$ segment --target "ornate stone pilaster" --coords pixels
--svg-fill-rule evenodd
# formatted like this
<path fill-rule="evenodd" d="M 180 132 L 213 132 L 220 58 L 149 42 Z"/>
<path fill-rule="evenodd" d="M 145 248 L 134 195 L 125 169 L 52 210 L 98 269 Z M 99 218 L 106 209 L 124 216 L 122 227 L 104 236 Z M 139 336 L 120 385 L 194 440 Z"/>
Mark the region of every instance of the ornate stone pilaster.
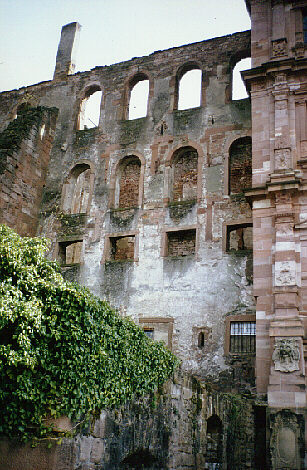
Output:
<path fill-rule="evenodd" d="M 289 136 L 289 113 L 288 109 L 289 89 L 287 81 L 287 77 L 285 73 L 276 73 L 273 88 L 275 119 L 275 132 L 274 155 L 274 168 L 275 172 L 279 170 L 285 170 L 293 168 Z"/>

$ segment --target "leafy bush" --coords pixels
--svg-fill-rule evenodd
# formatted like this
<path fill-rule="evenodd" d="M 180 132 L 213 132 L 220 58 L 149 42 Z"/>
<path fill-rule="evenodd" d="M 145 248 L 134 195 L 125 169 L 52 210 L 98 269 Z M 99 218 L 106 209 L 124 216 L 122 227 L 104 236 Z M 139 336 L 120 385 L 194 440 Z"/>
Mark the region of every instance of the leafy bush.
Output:
<path fill-rule="evenodd" d="M 86 288 L 64 281 L 57 264 L 46 259 L 44 254 L 48 248 L 48 241 L 37 238 L 21 238 L 11 228 L 0 226 L 0 435 L 25 439 L 35 436 L 42 436 L 47 430 L 44 424 L 45 418 L 65 415 L 76 421 L 89 413 L 94 413 L 105 407 L 115 407 L 127 400 L 153 391 L 169 377 L 177 363 L 175 357 L 162 344 L 153 342 L 130 320 L 119 316 L 108 304 L 92 295 Z"/>

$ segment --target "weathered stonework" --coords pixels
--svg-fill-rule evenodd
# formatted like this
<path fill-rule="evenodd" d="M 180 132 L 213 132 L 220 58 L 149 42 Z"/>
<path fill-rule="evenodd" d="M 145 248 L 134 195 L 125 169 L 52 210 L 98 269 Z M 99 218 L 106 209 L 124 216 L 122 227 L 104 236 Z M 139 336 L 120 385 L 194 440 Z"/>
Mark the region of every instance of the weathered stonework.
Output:
<path fill-rule="evenodd" d="M 112 437 L 105 438 L 103 422 L 94 425 L 95 430 L 66 441 L 58 451 L 65 469 L 140 468 L 136 462 L 146 458 L 150 468 L 181 469 L 213 468 L 220 461 L 223 469 L 304 469 L 302 422 L 306 419 L 307 269 L 307 203 L 306 50 L 303 24 L 307 0 L 246 0 L 252 21 L 251 44 L 252 69 L 243 73 L 251 95 L 252 113 L 249 99 L 231 101 L 232 70 L 237 60 L 250 54 L 250 32 L 244 32 L 154 53 L 148 56 L 75 74 L 73 54 L 80 25 L 76 23 L 63 27 L 53 80 L 17 90 L 0 94 L 0 125 L 3 132 L 23 106 L 45 107 L 41 127 L 33 127 L 12 154 L 0 148 L 1 162 L 0 219 L 24 235 L 44 235 L 51 239 L 50 257 L 62 263 L 64 276 L 88 286 L 97 296 L 104 297 L 124 315 L 129 316 L 154 339 L 164 341 L 182 361 L 182 370 L 209 384 L 217 392 L 205 395 L 201 411 L 214 402 L 215 411 L 208 414 L 199 411 L 175 426 L 173 392 L 167 391 L 154 418 L 154 433 L 149 440 L 150 429 L 143 422 L 153 423 L 146 400 L 140 413 L 126 409 L 121 423 L 112 415 Z M 179 83 L 184 73 L 194 68 L 202 70 L 201 101 L 198 108 L 178 110 Z M 254 418 L 234 435 L 234 407 L 222 392 L 252 396 L 256 391 L 260 401 L 254 403 Z M 131 89 L 141 80 L 149 80 L 147 115 L 138 119 L 128 120 Z M 93 129 L 82 129 L 80 123 L 87 98 L 99 89 L 102 93 L 99 124 Z M 180 399 L 183 415 L 193 413 L 189 401 Z M 172 428 L 170 433 L 163 434 L 165 426 Z"/>

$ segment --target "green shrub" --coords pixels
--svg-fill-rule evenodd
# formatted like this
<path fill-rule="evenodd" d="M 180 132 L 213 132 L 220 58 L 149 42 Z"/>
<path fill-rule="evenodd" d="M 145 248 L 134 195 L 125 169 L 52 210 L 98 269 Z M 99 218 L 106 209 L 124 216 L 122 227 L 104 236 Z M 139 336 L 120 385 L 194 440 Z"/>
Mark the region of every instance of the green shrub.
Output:
<path fill-rule="evenodd" d="M 49 246 L 47 240 L 36 238 L 22 238 L 6 226 L 0 226 L 0 435 L 10 437 L 18 437 L 25 440 L 35 436 L 42 436 L 47 430 L 44 426 L 44 418 L 66 415 L 74 421 L 81 420 L 87 413 L 96 413 L 102 408 L 118 406 L 127 400 L 153 391 L 171 375 L 177 363 L 176 358 L 160 343 L 153 342 L 129 319 L 121 317 L 105 302 L 92 295 L 86 288 L 64 281 L 57 264 L 46 259 L 44 255 Z"/>

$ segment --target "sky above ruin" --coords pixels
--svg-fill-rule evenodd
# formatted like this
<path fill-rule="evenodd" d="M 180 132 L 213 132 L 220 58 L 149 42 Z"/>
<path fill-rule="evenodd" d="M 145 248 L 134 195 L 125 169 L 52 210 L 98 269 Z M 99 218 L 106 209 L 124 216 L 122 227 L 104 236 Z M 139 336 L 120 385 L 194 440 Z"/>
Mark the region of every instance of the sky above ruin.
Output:
<path fill-rule="evenodd" d="M 55 60 L 62 25 L 78 20 L 82 26 L 77 57 L 76 71 L 88 70 L 98 65 L 107 65 L 131 59 L 133 57 L 147 55 L 155 51 L 169 48 L 249 29 L 251 23 L 243 0 L 159 0 L 0 0 L 0 25 L 2 33 L 0 48 L 0 91 L 9 90 L 52 79 L 55 64 Z"/>

